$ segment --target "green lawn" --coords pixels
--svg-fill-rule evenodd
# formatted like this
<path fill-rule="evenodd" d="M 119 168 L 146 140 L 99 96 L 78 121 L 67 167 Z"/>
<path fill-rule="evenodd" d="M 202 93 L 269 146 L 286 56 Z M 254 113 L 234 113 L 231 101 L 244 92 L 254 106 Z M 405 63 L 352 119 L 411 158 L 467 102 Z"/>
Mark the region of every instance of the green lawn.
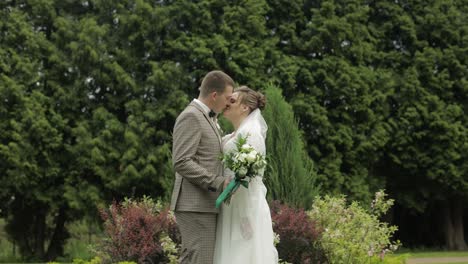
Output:
<path fill-rule="evenodd" d="M 407 252 L 410 254 L 411 258 L 416 258 L 435 257 L 468 257 L 468 251 L 424 251 L 420 252 L 416 251 L 417 252 Z"/>
<path fill-rule="evenodd" d="M 429 250 L 416 250 L 412 251 L 410 250 L 404 249 L 399 251 L 399 252 L 394 255 L 398 255 L 407 254 L 409 255 L 409 259 L 420 258 L 435 258 L 456 257 L 467 257 L 468 259 L 468 251 L 445 251 L 437 250 L 439 251 Z M 432 263 L 435 264 L 468 264 L 468 261 L 464 260 L 463 261 L 457 262 L 444 262 Z"/>
<path fill-rule="evenodd" d="M 468 262 L 451 262 L 449 263 L 434 263 L 437 264 L 468 264 Z"/>
<path fill-rule="evenodd" d="M 397 253 L 393 254 L 397 256 L 405 254 L 409 255 L 408 259 L 421 258 L 434 258 L 455 257 L 467 257 L 468 259 L 468 251 L 453 251 L 431 250 L 427 249 L 423 250 L 417 250 L 401 249 L 403 250 L 399 250 Z M 432 263 L 435 264 L 468 264 L 468 261 L 464 260 L 463 261 L 457 262 L 444 262 Z"/>

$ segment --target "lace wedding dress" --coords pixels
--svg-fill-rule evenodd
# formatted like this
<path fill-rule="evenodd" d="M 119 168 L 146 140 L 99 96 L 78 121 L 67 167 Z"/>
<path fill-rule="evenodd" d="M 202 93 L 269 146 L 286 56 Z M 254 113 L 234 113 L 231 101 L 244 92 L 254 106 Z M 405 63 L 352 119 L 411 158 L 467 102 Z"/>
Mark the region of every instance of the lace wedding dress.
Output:
<path fill-rule="evenodd" d="M 274 240 L 270 210 L 266 198 L 267 190 L 262 180 L 263 175 L 259 175 L 250 181 L 248 189 L 241 185 L 233 195 L 229 204 L 223 203 L 217 222 L 216 241 L 214 259 L 215 264 L 274 264 L 278 263 L 278 254 L 273 242 Z M 251 145 L 256 149 L 256 151 L 265 155 L 265 142 L 267 126 L 261 114 L 260 110 L 256 109 L 242 123 L 239 128 L 235 133 L 223 137 L 223 148 L 224 154 L 236 148 L 236 140 L 238 135 L 248 136 L 247 141 Z M 228 169 L 225 169 L 225 177 L 233 177 L 234 173 Z"/>

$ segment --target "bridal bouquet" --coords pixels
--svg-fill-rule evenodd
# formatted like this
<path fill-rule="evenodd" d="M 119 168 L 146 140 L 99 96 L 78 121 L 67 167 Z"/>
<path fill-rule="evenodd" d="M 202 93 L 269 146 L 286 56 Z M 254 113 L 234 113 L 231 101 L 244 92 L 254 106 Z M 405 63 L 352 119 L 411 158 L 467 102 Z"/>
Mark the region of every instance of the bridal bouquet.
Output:
<path fill-rule="evenodd" d="M 236 149 L 223 155 L 222 161 L 226 167 L 235 173 L 235 177 L 234 178 L 216 200 L 216 209 L 224 202 L 228 203 L 232 195 L 237 189 L 241 185 L 247 188 L 251 179 L 258 175 L 263 175 L 267 163 L 264 156 L 256 151 L 252 146 L 247 143 L 247 137 L 243 137 L 239 134 L 236 144 Z"/>

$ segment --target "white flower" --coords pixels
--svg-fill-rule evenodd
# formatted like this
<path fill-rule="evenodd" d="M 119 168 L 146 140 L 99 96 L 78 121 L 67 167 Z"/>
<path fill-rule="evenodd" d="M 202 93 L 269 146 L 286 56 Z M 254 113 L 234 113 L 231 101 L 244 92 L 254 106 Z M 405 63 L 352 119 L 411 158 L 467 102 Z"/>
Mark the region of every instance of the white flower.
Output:
<path fill-rule="evenodd" d="M 254 151 L 252 152 L 250 152 L 249 155 L 248 153 L 246 158 L 248 162 L 254 162 L 256 158 L 256 152 Z"/>
<path fill-rule="evenodd" d="M 375 195 L 375 200 L 378 201 L 382 198 L 383 198 L 385 194 L 384 193 L 383 191 L 378 191 L 380 192 L 376 192 Z"/>
<path fill-rule="evenodd" d="M 247 168 L 243 167 L 241 167 L 238 172 L 240 176 L 246 176 L 247 172 Z"/>
<path fill-rule="evenodd" d="M 248 154 L 242 153 L 240 154 L 239 155 L 238 160 L 242 162 L 244 162 L 247 158 Z"/>
<path fill-rule="evenodd" d="M 175 216 L 173 212 L 173 211 L 170 210 L 168 213 L 168 217 L 171 221 L 175 222 L 176 220 Z"/>
<path fill-rule="evenodd" d="M 280 241 L 280 237 L 279 234 L 278 234 L 274 232 L 273 235 L 274 233 L 274 244 L 276 247 L 277 243 L 278 245 Z"/>
<path fill-rule="evenodd" d="M 391 245 L 390 248 L 392 251 L 396 251 L 398 249 L 398 245 Z"/>
<path fill-rule="evenodd" d="M 252 147 L 248 144 L 243 144 L 245 145 L 242 145 L 241 149 L 246 150 L 250 150 L 251 148 Z"/>

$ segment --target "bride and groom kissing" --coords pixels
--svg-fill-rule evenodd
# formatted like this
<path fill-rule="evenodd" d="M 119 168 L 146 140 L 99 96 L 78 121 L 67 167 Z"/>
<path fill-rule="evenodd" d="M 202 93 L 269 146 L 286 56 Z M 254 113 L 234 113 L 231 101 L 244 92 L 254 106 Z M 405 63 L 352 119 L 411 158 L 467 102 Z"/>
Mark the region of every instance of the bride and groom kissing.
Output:
<path fill-rule="evenodd" d="M 238 136 L 247 137 L 247 142 L 259 153 L 265 155 L 266 149 L 265 144 L 267 125 L 261 113 L 265 103 L 265 96 L 245 86 L 234 89 L 235 84 L 231 77 L 221 71 L 211 71 L 203 78 L 199 91 L 199 96 L 190 103 L 177 118 L 173 132 L 173 163 L 176 174 L 171 203 L 181 235 L 182 241 L 180 263 L 200 264 L 223 263 L 264 264 L 278 263 L 278 253 L 274 246 L 274 237 L 269 207 L 266 200 L 266 189 L 262 179 L 263 175 L 259 175 L 250 181 L 248 188 L 239 187 L 228 204 L 223 204 L 219 209 L 215 207 L 215 202 L 221 192 L 234 177 L 234 172 L 222 165 L 220 155 L 235 149 Z M 231 122 L 235 131 L 223 137 L 216 119 L 220 113 Z"/>

